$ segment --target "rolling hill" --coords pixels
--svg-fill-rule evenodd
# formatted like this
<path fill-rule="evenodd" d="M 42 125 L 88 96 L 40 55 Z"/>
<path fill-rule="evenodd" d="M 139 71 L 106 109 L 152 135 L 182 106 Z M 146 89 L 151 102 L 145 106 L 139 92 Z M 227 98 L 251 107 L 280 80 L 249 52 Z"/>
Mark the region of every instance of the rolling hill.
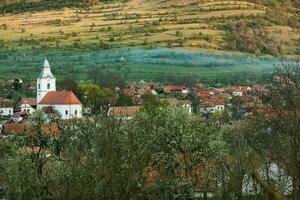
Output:
<path fill-rule="evenodd" d="M 300 16 L 299 1 L 255 0 L 250 1 L 210 0 L 155 0 L 97 1 L 41 0 L 35 1 L 2 1 L 0 21 L 0 47 L 1 53 L 4 58 L 11 52 L 21 51 L 32 56 L 36 50 L 44 52 L 57 49 L 64 50 L 69 53 L 73 51 L 83 51 L 98 52 L 111 49 L 143 47 L 150 48 L 171 48 L 210 52 L 224 53 L 234 55 L 240 52 L 257 56 L 268 55 L 282 58 L 297 59 L 300 54 Z"/>
<path fill-rule="evenodd" d="M 300 34 L 300 10 L 292 4 L 281 5 L 274 0 L 267 1 L 263 4 L 252 1 L 219 1 L 187 0 L 130 0 L 126 2 L 100 3 L 93 6 L 73 8 L 84 4 L 82 0 L 70 1 L 60 1 L 56 4 L 48 0 L 35 2 L 10 4 L 2 7 L 2 13 L 9 11 L 12 13 L 1 14 L 0 21 L 2 22 L 0 31 L 2 48 L 35 48 L 64 47 L 87 48 L 100 48 L 104 49 L 131 46 L 149 46 L 176 47 L 227 51 L 229 50 L 253 53 L 259 55 L 263 54 L 280 55 L 292 55 L 299 54 Z M 14 6 L 20 10 L 15 9 L 17 13 L 13 13 L 10 6 Z M 25 12 L 28 8 L 29 3 L 31 12 Z M 47 5 L 42 9 L 39 5 Z M 50 9 L 49 5 L 53 6 L 54 10 Z M 60 6 L 65 8 L 56 9 Z M 43 11 L 33 11 L 43 9 Z"/>

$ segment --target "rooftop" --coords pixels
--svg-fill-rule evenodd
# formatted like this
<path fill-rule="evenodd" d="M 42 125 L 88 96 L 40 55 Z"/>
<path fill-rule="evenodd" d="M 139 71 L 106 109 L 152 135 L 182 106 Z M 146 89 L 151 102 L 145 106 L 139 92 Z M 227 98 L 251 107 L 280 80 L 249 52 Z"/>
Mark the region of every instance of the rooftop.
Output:
<path fill-rule="evenodd" d="M 48 92 L 44 97 L 39 103 L 39 104 L 50 105 L 75 105 L 82 104 L 73 92 L 69 91 L 62 91 L 58 92 Z"/>

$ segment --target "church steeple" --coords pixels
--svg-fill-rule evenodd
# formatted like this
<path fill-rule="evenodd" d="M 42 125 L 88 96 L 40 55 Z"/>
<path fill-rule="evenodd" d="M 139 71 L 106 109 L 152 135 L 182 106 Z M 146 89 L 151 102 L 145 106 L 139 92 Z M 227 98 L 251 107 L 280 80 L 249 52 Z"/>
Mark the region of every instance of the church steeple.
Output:
<path fill-rule="evenodd" d="M 50 65 L 47 59 L 45 59 L 44 62 L 41 72 L 37 79 L 37 103 L 39 103 L 48 92 L 52 91 L 56 91 L 56 79 L 52 73 L 51 70 Z"/>
<path fill-rule="evenodd" d="M 38 78 L 55 78 L 52 73 L 50 67 L 50 65 L 47 59 L 45 59 L 44 62 L 41 73 L 40 74 Z"/>

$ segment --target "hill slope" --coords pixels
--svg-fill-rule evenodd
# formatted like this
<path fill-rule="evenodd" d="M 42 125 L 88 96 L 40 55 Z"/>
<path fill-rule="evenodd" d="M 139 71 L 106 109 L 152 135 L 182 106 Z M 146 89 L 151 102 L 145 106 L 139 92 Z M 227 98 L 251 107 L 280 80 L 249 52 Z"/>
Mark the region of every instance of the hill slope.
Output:
<path fill-rule="evenodd" d="M 275 0 L 230 1 L 224 0 L 217 1 L 201 0 L 130 0 L 126 2 L 118 2 L 106 3 L 95 1 L 88 1 L 88 4 L 84 0 L 68 1 L 55 0 L 57 1 L 42 0 L 31 2 L 6 4 L 0 8 L 3 14 L 0 18 L 0 48 L 4 49 L 19 48 L 62 48 L 66 47 L 94 49 L 106 49 L 131 46 L 172 47 L 227 51 L 238 51 L 252 53 L 259 55 L 264 54 L 269 54 L 277 56 L 282 55 L 293 57 L 300 54 L 300 18 L 299 1 L 286 1 L 282 4 Z M 22 13 L 4 13 L 10 12 L 9 7 L 31 4 L 30 8 L 21 6 Z M 47 2 L 51 2 L 52 6 L 56 5 L 53 10 L 47 10 Z M 83 6 L 96 2 L 97 5 L 87 7 Z M 41 7 L 35 5 L 42 5 L 43 11 L 34 11 L 35 9 L 41 10 Z M 22 12 L 28 9 L 32 12 Z M 74 1 L 81 4 L 75 5 Z"/>

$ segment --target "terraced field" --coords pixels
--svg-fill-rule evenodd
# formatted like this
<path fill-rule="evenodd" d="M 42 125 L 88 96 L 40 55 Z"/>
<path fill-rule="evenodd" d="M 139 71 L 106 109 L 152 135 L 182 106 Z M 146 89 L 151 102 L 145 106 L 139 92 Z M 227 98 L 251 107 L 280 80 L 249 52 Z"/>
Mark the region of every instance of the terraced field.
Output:
<path fill-rule="evenodd" d="M 18 48 L 51 47 L 63 47 L 68 46 L 83 47 L 96 47 L 100 45 L 104 48 L 136 46 L 145 45 L 149 46 L 176 47 L 201 49 L 226 50 L 226 43 L 224 40 L 224 31 L 221 26 L 230 22 L 240 20 L 240 18 L 245 18 L 249 21 L 263 17 L 266 11 L 264 6 L 244 1 L 203 1 L 189 0 L 185 1 L 179 0 L 166 1 L 158 0 L 147 1 L 143 0 L 132 0 L 126 3 L 101 4 L 84 9 L 65 9 L 54 11 L 46 11 L 33 13 L 13 14 L 6 14 L 1 17 L 2 27 L 0 31 L 1 38 L 3 42 L 2 46 Z M 285 54 L 293 54 L 293 50 L 297 44 L 294 40 L 300 37 L 300 31 L 283 26 L 268 26 L 267 30 L 270 34 L 276 40 L 282 43 L 284 49 L 286 49 Z"/>

